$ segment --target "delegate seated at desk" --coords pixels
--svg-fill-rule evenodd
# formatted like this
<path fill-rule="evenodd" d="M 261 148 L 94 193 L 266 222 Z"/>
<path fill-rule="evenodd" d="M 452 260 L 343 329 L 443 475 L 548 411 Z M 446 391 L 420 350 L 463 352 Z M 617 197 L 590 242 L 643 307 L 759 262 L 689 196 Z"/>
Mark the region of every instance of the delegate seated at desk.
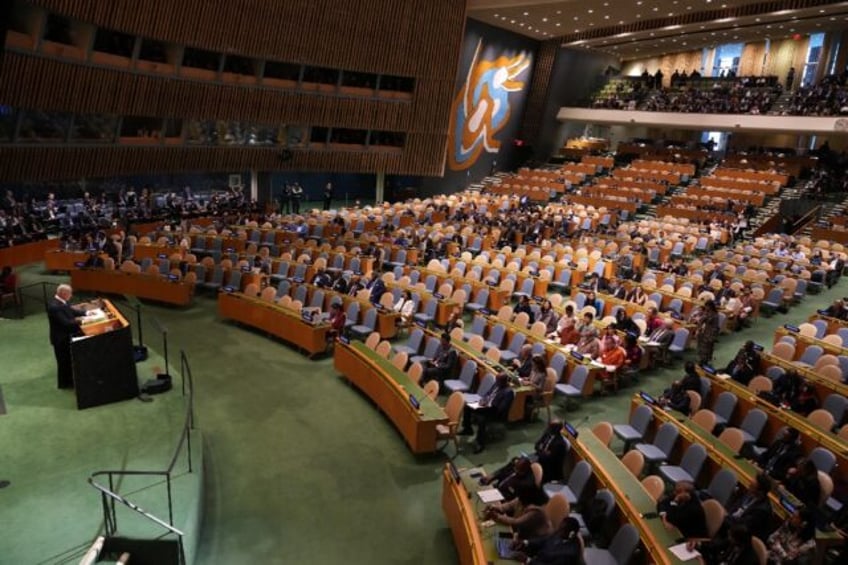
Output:
<path fill-rule="evenodd" d="M 773 479 L 781 482 L 785 480 L 789 469 L 794 468 L 798 461 L 802 456 L 800 441 L 800 435 L 798 430 L 787 426 L 782 433 L 758 458 L 756 462 L 765 473 Z"/>
<path fill-rule="evenodd" d="M 461 435 L 470 435 L 474 433 L 472 425 L 477 424 L 477 433 L 474 440 L 474 453 L 481 453 L 485 447 L 487 436 L 487 427 L 490 422 L 507 420 L 510 408 L 515 397 L 515 393 L 509 384 L 509 376 L 505 373 L 500 373 L 496 378 L 495 386 L 477 403 L 466 404 L 463 410 Z"/>
<path fill-rule="evenodd" d="M 535 477 L 533 473 L 530 459 L 524 456 L 515 458 L 493 473 L 480 479 L 481 485 L 492 485 L 500 491 L 504 498 L 504 504 L 516 501 L 522 505 L 542 504 L 546 501 L 546 496 L 540 486 L 536 484 Z"/>
<path fill-rule="evenodd" d="M 687 481 L 680 481 L 675 484 L 674 491 L 660 500 L 657 505 L 657 510 L 666 528 L 676 527 L 685 538 L 708 538 L 706 516 L 693 484 Z"/>
<path fill-rule="evenodd" d="M 432 360 L 428 361 L 428 365 L 424 370 L 424 382 L 431 380 L 437 380 L 441 385 L 445 380 L 454 377 L 459 360 L 458 354 L 451 344 L 451 337 L 449 333 L 443 333 L 440 339 L 440 343 Z"/>

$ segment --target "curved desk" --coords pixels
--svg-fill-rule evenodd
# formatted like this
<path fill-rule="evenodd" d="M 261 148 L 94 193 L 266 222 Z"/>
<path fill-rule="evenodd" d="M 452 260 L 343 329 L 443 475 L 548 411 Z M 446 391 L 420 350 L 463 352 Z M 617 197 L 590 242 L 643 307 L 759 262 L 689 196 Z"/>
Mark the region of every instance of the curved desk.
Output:
<path fill-rule="evenodd" d="M 136 297 L 179 306 L 186 306 L 191 303 L 194 289 L 194 285 L 181 282 L 174 282 L 163 276 L 140 273 L 129 273 L 117 270 L 91 269 L 73 269 L 71 273 L 71 283 L 75 290 L 112 294 L 130 295 Z"/>
<path fill-rule="evenodd" d="M 218 296 L 218 313 L 221 318 L 230 319 L 248 326 L 258 329 L 294 345 L 307 352 L 310 358 L 327 350 L 327 335 L 330 325 L 326 323 L 310 324 L 303 320 L 300 314 L 290 309 L 256 298 L 252 298 L 239 292 L 220 292 Z"/>
<path fill-rule="evenodd" d="M 412 452 L 416 454 L 436 452 L 437 435 L 436 426 L 448 424 L 447 415 L 437 403 L 426 395 L 419 385 L 406 374 L 365 346 L 363 342 L 355 341 L 348 344 L 337 342 L 335 346 L 334 365 L 337 371 L 369 397 L 392 422 L 404 438 Z M 416 409 L 411 403 L 410 398 L 411 394 L 419 403 L 420 407 Z"/>

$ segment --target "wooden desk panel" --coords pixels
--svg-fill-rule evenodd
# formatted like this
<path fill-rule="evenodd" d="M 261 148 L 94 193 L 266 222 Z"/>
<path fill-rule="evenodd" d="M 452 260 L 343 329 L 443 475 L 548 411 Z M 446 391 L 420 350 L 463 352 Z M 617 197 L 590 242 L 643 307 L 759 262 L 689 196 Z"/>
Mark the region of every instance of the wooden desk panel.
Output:
<path fill-rule="evenodd" d="M 57 249 L 50 250 L 43 254 L 44 263 L 46 271 L 64 271 L 69 272 L 78 269 L 75 263 L 82 262 L 86 262 L 90 256 L 89 252 L 79 251 L 63 251 Z"/>
<path fill-rule="evenodd" d="M 468 493 L 461 481 L 456 483 L 446 467 L 442 473 L 442 492 L 441 505 L 446 520 L 451 530 L 461 565 L 489 565 L 489 561 L 476 516 L 476 511 Z"/>
<path fill-rule="evenodd" d="M 337 371 L 369 397 L 392 422 L 404 438 L 412 452 L 416 454 L 431 453 L 437 450 L 437 438 L 436 425 L 447 425 L 447 416 L 442 408 L 427 396 L 422 389 L 403 372 L 365 347 L 363 342 L 353 342 L 348 345 L 338 342 L 335 347 L 334 358 L 334 365 Z M 412 405 L 409 398 L 410 393 L 420 402 L 420 407 L 417 411 Z"/>
<path fill-rule="evenodd" d="M 647 550 L 653 562 L 659 564 L 675 564 L 682 563 L 669 549 L 681 535 L 679 531 L 666 529 L 660 518 L 645 519 L 643 515 L 656 512 L 656 503 L 641 484 L 638 477 L 632 474 L 616 455 L 588 428 L 579 429 L 578 439 L 570 439 L 575 455 L 591 465 L 595 477 L 602 487 L 611 491 L 615 497 L 616 504 L 621 511 L 626 521 L 638 529 L 642 543 Z"/>
<path fill-rule="evenodd" d="M 59 245 L 59 239 L 48 239 L 4 248 L 0 248 L 0 266 L 7 266 L 14 267 L 39 262 L 45 259 L 45 254 L 53 250 L 57 250 Z"/>
<path fill-rule="evenodd" d="M 190 304 L 193 296 L 194 286 L 180 282 L 173 282 L 166 278 L 142 273 L 136 274 L 127 273 L 116 270 L 90 269 L 73 269 L 71 273 L 71 283 L 75 290 L 112 294 L 130 295 L 136 297 L 179 306 L 186 306 Z"/>
<path fill-rule="evenodd" d="M 801 415 L 786 409 L 778 408 L 752 393 L 748 388 L 730 379 L 724 379 L 704 372 L 699 366 L 698 371 L 701 376 L 710 380 L 711 386 L 709 398 L 703 399 L 703 407 L 713 407 L 719 394 L 725 391 L 733 393 L 738 398 L 738 405 L 729 423 L 734 426 L 738 426 L 750 410 L 756 408 L 761 410 L 768 415 L 768 421 L 762 435 L 763 443 L 770 444 L 776 439 L 781 428 L 788 426 L 799 431 L 803 451 L 807 454 L 815 448 L 821 446 L 827 448 L 841 461 L 835 472 L 841 480 L 848 480 L 848 443 L 831 432 L 824 430 L 813 425 Z"/>
<path fill-rule="evenodd" d="M 756 476 L 761 470 L 749 461 L 736 455 L 731 449 L 705 430 L 694 424 L 681 413 L 651 406 L 654 417 L 649 427 L 653 431 L 666 422 L 674 422 L 680 433 L 672 460 L 679 461 L 681 455 L 690 444 L 698 443 L 705 447 L 708 456 L 702 476 L 713 476 L 721 469 L 729 469 L 735 473 L 740 485 L 750 490 L 756 481 Z M 785 498 L 793 504 L 796 508 L 802 506 L 799 500 L 778 483 L 771 491 L 769 495 L 773 510 L 779 519 L 785 520 L 790 516 L 780 502 L 780 498 Z M 817 549 L 814 563 L 819 564 L 823 561 L 824 553 L 828 547 L 844 541 L 838 533 L 817 530 L 816 537 Z M 639 406 L 644 404 L 644 400 L 636 393 L 631 401 L 631 414 Z M 698 483 L 706 485 L 708 481 L 703 480 Z"/>
<path fill-rule="evenodd" d="M 306 323 L 298 313 L 280 306 L 238 293 L 221 292 L 218 296 L 218 313 L 221 318 L 228 319 L 259 329 L 282 340 L 292 344 L 307 352 L 310 358 L 327 350 L 327 332 L 330 326 L 326 323 L 314 325 Z"/>

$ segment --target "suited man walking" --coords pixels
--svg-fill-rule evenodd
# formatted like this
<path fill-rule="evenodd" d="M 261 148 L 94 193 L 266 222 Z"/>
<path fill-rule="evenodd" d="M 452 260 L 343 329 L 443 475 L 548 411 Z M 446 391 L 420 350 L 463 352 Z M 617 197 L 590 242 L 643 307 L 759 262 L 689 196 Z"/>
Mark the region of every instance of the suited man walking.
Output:
<path fill-rule="evenodd" d="M 67 389 L 74 387 L 70 344 L 72 337 L 79 334 L 80 326 L 77 318 L 85 316 L 85 311 L 71 307 L 69 302 L 73 294 L 72 288 L 68 285 L 63 284 L 58 286 L 54 297 L 48 301 L 47 311 L 50 330 L 50 342 L 53 347 L 57 365 L 57 384 L 59 389 Z"/>

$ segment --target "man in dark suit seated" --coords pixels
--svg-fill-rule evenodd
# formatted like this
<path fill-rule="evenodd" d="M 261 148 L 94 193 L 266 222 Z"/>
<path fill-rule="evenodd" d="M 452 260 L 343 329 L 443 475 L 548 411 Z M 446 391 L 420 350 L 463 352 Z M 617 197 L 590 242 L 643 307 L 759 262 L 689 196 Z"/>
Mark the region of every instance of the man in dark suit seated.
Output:
<path fill-rule="evenodd" d="M 329 288 L 333 282 L 332 278 L 323 268 L 319 268 L 313 278 L 311 282 L 314 286 L 321 288 Z"/>
<path fill-rule="evenodd" d="M 456 350 L 452 347 L 450 333 L 443 333 L 440 340 L 440 344 L 433 359 L 429 361 L 428 365 L 424 370 L 424 382 L 435 379 L 441 384 L 445 380 L 454 376 L 459 359 Z"/>
<path fill-rule="evenodd" d="M 546 496 L 541 488 L 536 484 L 530 459 L 524 456 L 515 458 L 493 473 L 480 479 L 481 485 L 492 485 L 500 491 L 506 503 L 516 500 L 525 506 L 532 504 L 545 504 Z"/>
<path fill-rule="evenodd" d="M 708 538 L 708 533 L 705 513 L 692 483 L 687 481 L 681 481 L 676 484 L 672 494 L 661 499 L 658 503 L 657 508 L 663 523 L 666 527 L 676 527 L 685 538 Z"/>
<path fill-rule="evenodd" d="M 384 282 L 377 271 L 373 271 L 371 280 L 366 287 L 370 292 L 369 300 L 373 304 L 378 305 L 383 294 L 386 290 L 386 286 Z"/>
<path fill-rule="evenodd" d="M 485 447 L 487 428 L 489 422 L 500 421 L 506 421 L 515 393 L 509 385 L 509 376 L 505 373 L 501 373 L 497 376 L 495 385 L 477 404 L 465 404 L 462 421 L 463 425 L 459 435 L 473 435 L 472 424 L 476 423 L 478 427 L 474 442 L 474 453 L 480 453 Z"/>
<path fill-rule="evenodd" d="M 50 332 L 50 342 L 53 347 L 57 365 L 57 384 L 59 389 L 67 389 L 74 387 L 70 344 L 72 337 L 80 334 L 80 322 L 76 319 L 85 315 L 85 311 L 71 307 L 69 302 L 73 294 L 72 288 L 68 285 L 63 284 L 58 286 L 54 297 L 48 301 L 47 310 Z"/>
<path fill-rule="evenodd" d="M 535 444 L 535 451 L 538 463 L 542 466 L 543 472 L 543 479 L 545 482 L 562 480 L 564 475 L 563 470 L 564 463 L 566 456 L 572 447 L 562 433 L 563 427 L 563 422 L 554 419 L 548 426 L 545 431 Z"/>

